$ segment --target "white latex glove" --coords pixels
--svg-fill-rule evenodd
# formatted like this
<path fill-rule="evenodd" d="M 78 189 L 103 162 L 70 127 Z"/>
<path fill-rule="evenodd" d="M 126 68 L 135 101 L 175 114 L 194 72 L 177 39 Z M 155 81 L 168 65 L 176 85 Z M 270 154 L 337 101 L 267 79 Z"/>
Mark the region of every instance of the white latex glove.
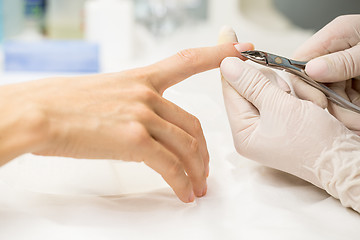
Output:
<path fill-rule="evenodd" d="M 344 206 L 353 208 L 360 213 L 360 137 L 349 130 L 340 122 L 323 109 L 308 101 L 301 100 L 285 92 L 276 85 L 283 80 L 272 71 L 267 70 L 263 72 L 247 64 L 238 58 L 226 58 L 221 65 L 221 73 L 226 80 L 222 80 L 224 99 L 233 135 L 235 147 L 241 155 L 273 168 L 284 171 L 304 179 L 325 190 L 334 197 L 339 199 Z M 221 32 L 220 42 L 231 41 L 236 41 L 236 36 L 228 28 Z"/>
<path fill-rule="evenodd" d="M 318 32 L 300 47 L 296 52 L 294 58 L 305 61 L 313 59 L 307 63 L 306 70 L 307 74 L 315 80 L 326 83 L 331 83 L 328 86 L 346 99 L 360 106 L 360 80 L 355 78 L 360 76 L 360 15 L 346 15 L 337 18 L 331 22 Z M 296 78 L 292 78 L 292 82 L 296 95 L 302 99 L 309 100 L 323 107 L 328 107 L 329 112 L 345 124 L 350 129 L 360 135 L 360 114 L 358 114 L 340 107 L 331 102 L 328 102 L 324 94 Z"/>

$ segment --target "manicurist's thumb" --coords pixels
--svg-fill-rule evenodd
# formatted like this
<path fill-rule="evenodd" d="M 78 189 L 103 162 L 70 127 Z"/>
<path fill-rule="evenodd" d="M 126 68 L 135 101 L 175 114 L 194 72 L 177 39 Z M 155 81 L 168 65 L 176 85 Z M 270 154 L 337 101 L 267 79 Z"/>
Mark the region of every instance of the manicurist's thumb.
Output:
<path fill-rule="evenodd" d="M 351 48 L 346 50 L 333 53 L 316 58 L 309 61 L 306 66 L 306 72 L 309 76 L 315 80 L 323 82 L 335 82 L 347 80 L 355 77 L 360 76 L 360 45 L 358 44 Z"/>
<path fill-rule="evenodd" d="M 259 110 L 263 107 L 265 103 L 272 103 L 276 104 L 274 101 L 281 99 L 282 95 L 288 95 L 279 88 L 273 85 L 270 80 L 257 69 L 250 65 L 244 62 L 238 58 L 227 58 L 222 61 L 220 68 L 223 76 L 228 83 L 243 97 L 254 105 Z"/>

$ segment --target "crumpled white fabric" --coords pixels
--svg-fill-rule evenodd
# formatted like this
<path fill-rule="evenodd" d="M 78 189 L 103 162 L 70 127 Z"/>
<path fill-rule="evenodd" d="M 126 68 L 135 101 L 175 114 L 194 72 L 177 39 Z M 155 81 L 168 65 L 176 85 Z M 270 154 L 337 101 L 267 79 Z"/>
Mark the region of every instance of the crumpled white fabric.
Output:
<path fill-rule="evenodd" d="M 43 157 L 27 154 L 6 165 L 0 171 L 3 181 L 11 186 L 20 189 L 24 189 L 33 192 L 54 194 L 61 195 L 90 195 L 107 196 L 129 194 L 154 190 L 167 186 L 160 176 L 143 164 L 110 160 L 94 160 L 76 159 L 60 157 Z"/>
<path fill-rule="evenodd" d="M 360 213 L 360 139 L 358 136 L 351 134 L 347 134 L 336 140 L 331 148 L 324 151 L 314 165 L 313 168 L 314 173 L 319 180 L 325 190 L 330 194 L 341 201 L 342 205 L 346 207 L 351 207 Z"/>

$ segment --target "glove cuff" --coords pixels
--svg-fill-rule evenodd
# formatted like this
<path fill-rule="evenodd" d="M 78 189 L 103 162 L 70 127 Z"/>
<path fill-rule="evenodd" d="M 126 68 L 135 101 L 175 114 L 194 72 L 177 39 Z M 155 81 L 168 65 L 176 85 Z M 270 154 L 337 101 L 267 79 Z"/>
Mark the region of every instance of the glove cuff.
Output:
<path fill-rule="evenodd" d="M 341 204 L 346 207 L 350 207 L 360 213 L 360 137 L 354 134 L 349 132 L 335 140 L 332 147 L 323 151 L 318 159 L 314 164 L 313 168 L 313 172 L 323 188 L 332 196 L 340 200 Z"/>

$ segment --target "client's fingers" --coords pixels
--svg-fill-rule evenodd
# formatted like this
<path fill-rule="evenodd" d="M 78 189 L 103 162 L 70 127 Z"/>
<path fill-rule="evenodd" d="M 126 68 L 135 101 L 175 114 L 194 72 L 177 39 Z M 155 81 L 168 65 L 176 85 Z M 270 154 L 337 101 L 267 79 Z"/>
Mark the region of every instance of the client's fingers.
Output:
<path fill-rule="evenodd" d="M 257 127 L 253 124 L 259 119 L 259 113 L 257 109 L 249 102 L 245 99 L 222 77 L 222 86 L 224 98 L 225 105 L 230 123 L 230 124 L 237 123 L 236 126 L 234 124 L 231 128 L 233 132 L 233 137 L 241 139 L 246 139 L 246 135 L 251 134 L 252 128 Z M 221 29 L 218 42 L 221 44 L 227 42 L 233 42 L 237 41 L 237 37 L 233 29 L 226 26 Z M 239 44 L 240 51 L 253 50 L 254 46 L 251 44 Z M 241 149 L 239 149 L 240 144 L 236 145 L 237 151 L 241 153 Z M 221 69 L 227 71 L 232 69 Z"/>
<path fill-rule="evenodd" d="M 171 123 L 183 130 L 189 134 L 194 138 L 195 138 L 199 146 L 199 150 L 203 160 L 206 176 L 209 172 L 209 155 L 206 142 L 200 121 L 194 116 L 190 114 L 173 103 L 161 97 L 161 101 L 154 103 L 154 111 L 162 118 L 170 123 Z"/>
<path fill-rule="evenodd" d="M 239 51 L 234 47 L 234 43 L 228 43 L 212 47 L 196 48 L 183 50 L 172 56 L 164 60 L 147 67 L 153 69 L 148 72 L 153 72 L 153 76 L 150 77 L 150 81 L 157 90 L 161 93 L 169 87 L 195 74 L 219 67 L 222 60 L 227 57 L 232 56 L 237 57 L 241 57 Z"/>
<path fill-rule="evenodd" d="M 183 165 L 186 172 L 192 183 L 194 190 L 195 195 L 198 197 L 205 195 L 207 187 L 206 184 L 206 177 L 205 168 L 201 154 L 200 149 L 200 145 L 196 139 L 182 129 L 164 120 L 154 113 L 149 111 L 148 115 L 152 115 L 150 116 L 144 117 L 144 123 L 149 130 L 151 136 L 173 153 L 174 153 Z"/>
<path fill-rule="evenodd" d="M 156 141 L 150 137 L 148 144 L 146 144 L 147 148 L 143 149 L 144 153 L 143 160 L 144 158 L 144 163 L 153 169 L 161 175 L 164 179 L 171 187 L 179 198 L 181 200 L 186 203 L 194 201 L 195 196 L 194 195 L 192 185 L 188 177 L 185 172 L 183 165 L 177 157 L 164 147 Z"/>

